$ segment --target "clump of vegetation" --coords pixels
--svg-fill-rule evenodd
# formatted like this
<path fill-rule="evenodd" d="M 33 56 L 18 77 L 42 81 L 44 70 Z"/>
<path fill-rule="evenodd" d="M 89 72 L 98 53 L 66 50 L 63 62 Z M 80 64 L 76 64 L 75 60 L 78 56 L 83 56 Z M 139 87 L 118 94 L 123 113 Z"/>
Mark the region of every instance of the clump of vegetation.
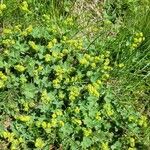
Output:
<path fill-rule="evenodd" d="M 149 64 L 149 33 L 148 29 L 150 22 L 145 20 L 149 18 L 147 6 L 143 4 L 144 9 L 140 7 L 136 1 L 127 1 L 123 2 L 109 1 L 102 3 L 95 2 L 92 6 L 98 8 L 102 8 L 98 14 L 101 13 L 101 21 L 98 21 L 97 15 L 93 14 L 89 16 L 91 9 L 86 9 L 85 14 L 83 10 L 78 19 L 76 12 L 83 8 L 77 9 L 78 1 L 65 1 L 61 2 L 56 0 L 43 2 L 39 0 L 38 3 L 31 1 L 7 1 L 0 4 L 0 16 L 3 21 L 1 25 L 0 52 L 0 118 L 0 147 L 3 149 L 9 149 L 13 150 L 20 149 L 40 149 L 44 150 L 53 149 L 65 149 L 78 150 L 85 149 L 96 150 L 100 149 L 105 150 L 136 150 L 141 149 L 148 150 L 149 146 L 150 126 L 149 117 L 149 84 L 148 80 L 149 74 L 148 70 Z M 84 26 L 88 24 L 87 19 L 94 19 L 98 22 Z M 89 7 L 89 2 L 84 1 L 83 4 Z M 144 16 L 137 15 L 140 9 Z M 84 25 L 80 25 L 84 16 Z M 142 23 L 138 23 L 142 20 Z"/>

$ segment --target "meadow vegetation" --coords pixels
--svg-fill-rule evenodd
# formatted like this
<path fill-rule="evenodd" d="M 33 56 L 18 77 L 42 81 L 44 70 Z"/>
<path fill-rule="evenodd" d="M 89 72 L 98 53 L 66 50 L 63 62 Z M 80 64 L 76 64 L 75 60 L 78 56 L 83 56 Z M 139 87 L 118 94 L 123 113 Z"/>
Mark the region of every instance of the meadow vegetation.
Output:
<path fill-rule="evenodd" d="M 28 0 L 24 1 L 20 0 L 1 0 L 0 7 L 0 150 L 52 150 L 56 149 L 63 150 L 149 150 L 150 146 L 150 98 L 149 96 L 150 88 L 150 0 L 107 0 L 103 1 L 93 0 Z"/>

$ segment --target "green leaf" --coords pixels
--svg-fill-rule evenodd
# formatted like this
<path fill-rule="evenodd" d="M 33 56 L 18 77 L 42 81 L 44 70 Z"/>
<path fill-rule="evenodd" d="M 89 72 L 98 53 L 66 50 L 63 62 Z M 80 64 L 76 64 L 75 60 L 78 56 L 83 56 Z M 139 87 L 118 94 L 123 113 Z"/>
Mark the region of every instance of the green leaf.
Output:
<path fill-rule="evenodd" d="M 36 93 L 36 86 L 35 88 L 34 84 L 30 83 L 26 84 L 24 84 L 21 88 L 22 93 L 24 94 L 26 98 L 34 98 L 34 97 Z"/>
<path fill-rule="evenodd" d="M 82 148 L 85 149 L 91 146 L 93 142 L 92 141 L 91 139 L 87 137 L 83 137 L 83 141 L 81 143 Z"/>

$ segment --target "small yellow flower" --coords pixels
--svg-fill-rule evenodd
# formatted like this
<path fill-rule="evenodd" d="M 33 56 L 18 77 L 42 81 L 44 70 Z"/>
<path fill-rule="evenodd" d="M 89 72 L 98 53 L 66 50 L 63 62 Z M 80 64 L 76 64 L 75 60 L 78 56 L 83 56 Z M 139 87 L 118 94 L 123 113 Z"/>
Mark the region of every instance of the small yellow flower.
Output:
<path fill-rule="evenodd" d="M 31 47 L 33 49 L 36 51 L 38 50 L 38 46 L 34 43 L 36 42 L 30 41 L 28 43 Z"/>
<path fill-rule="evenodd" d="M 88 65 L 88 61 L 84 58 L 83 58 L 79 60 L 79 63 L 83 65 Z"/>
<path fill-rule="evenodd" d="M 132 46 L 133 48 L 137 48 L 138 45 L 133 43 Z"/>
<path fill-rule="evenodd" d="M 135 146 L 135 139 L 134 138 L 130 138 L 129 140 L 130 142 L 130 146 L 133 147 Z"/>
<path fill-rule="evenodd" d="M 26 29 L 27 32 L 30 33 L 33 31 L 33 26 L 31 25 L 29 25 Z"/>
<path fill-rule="evenodd" d="M 59 124 L 62 126 L 64 126 L 64 122 L 63 121 L 59 121 Z"/>
<path fill-rule="evenodd" d="M 52 115 L 52 118 L 56 118 L 57 116 L 54 112 Z"/>
<path fill-rule="evenodd" d="M 94 68 L 96 68 L 96 64 L 95 63 L 91 63 L 91 67 Z"/>
<path fill-rule="evenodd" d="M 57 125 L 57 120 L 56 119 L 52 119 L 51 125 L 52 127 L 56 127 Z"/>
<path fill-rule="evenodd" d="M 134 38 L 134 43 L 138 43 L 138 38 Z"/>
<path fill-rule="evenodd" d="M 2 71 L 0 71 L 0 78 L 2 81 L 6 81 L 7 80 L 7 76 L 2 73 Z"/>
<path fill-rule="evenodd" d="M 18 143 L 23 143 L 24 141 L 22 137 L 19 137 L 18 141 L 20 142 Z"/>
<path fill-rule="evenodd" d="M 50 62 L 52 57 L 51 56 L 50 54 L 46 54 L 45 57 L 45 62 Z"/>
<path fill-rule="evenodd" d="M 45 144 L 41 138 L 37 138 L 35 142 L 35 146 L 38 148 L 43 148 Z"/>
<path fill-rule="evenodd" d="M 24 122 L 27 122 L 31 120 L 31 117 L 26 115 L 22 115 L 18 116 L 18 119 Z"/>
<path fill-rule="evenodd" d="M 94 117 L 98 120 L 101 120 L 100 113 L 99 112 L 95 114 L 97 115 Z"/>
<path fill-rule="evenodd" d="M 139 125 L 145 127 L 147 127 L 147 117 L 143 115 L 142 115 L 138 122 Z"/>
<path fill-rule="evenodd" d="M 92 130 L 90 128 L 88 129 L 84 128 L 83 131 L 85 136 L 87 137 L 91 135 L 92 134 Z"/>
<path fill-rule="evenodd" d="M 131 123 L 131 121 L 136 121 L 136 118 L 134 116 L 130 115 L 128 119 Z"/>
<path fill-rule="evenodd" d="M 21 31 L 21 35 L 26 37 L 28 35 L 27 31 L 23 31 L 22 33 Z"/>
<path fill-rule="evenodd" d="M 97 84 L 101 85 L 102 84 L 101 80 L 97 80 Z"/>
<path fill-rule="evenodd" d="M 42 125 L 43 129 L 46 129 L 47 125 L 48 124 L 44 121 L 43 120 Z"/>
<path fill-rule="evenodd" d="M 138 40 L 139 43 L 141 43 L 143 38 L 140 37 Z"/>
<path fill-rule="evenodd" d="M 47 128 L 50 129 L 51 128 L 51 124 L 49 123 L 47 123 Z"/>
<path fill-rule="evenodd" d="M 66 96 L 65 95 L 62 91 L 60 91 L 58 96 L 59 96 L 60 99 L 62 99 Z"/>
<path fill-rule="evenodd" d="M 4 4 L 0 4 L 0 11 L 4 11 L 2 10 L 6 9 L 6 5 Z"/>
<path fill-rule="evenodd" d="M 103 141 L 102 145 L 101 149 L 102 147 L 102 150 L 110 150 L 107 142 L 105 144 Z"/>
<path fill-rule="evenodd" d="M 57 39 L 53 39 L 52 42 L 54 44 L 58 43 L 57 42 Z"/>
<path fill-rule="evenodd" d="M 61 110 L 57 110 L 56 113 L 56 115 L 60 116 L 64 115 L 63 114 Z"/>
<path fill-rule="evenodd" d="M 74 101 L 76 99 L 75 96 L 71 95 L 69 96 L 69 100 Z"/>
<path fill-rule="evenodd" d="M 20 9 L 25 12 L 30 13 L 32 12 L 28 9 L 28 3 L 25 1 L 24 0 L 21 4 Z"/>
<path fill-rule="evenodd" d="M 123 68 L 125 66 L 123 65 L 125 64 L 121 63 L 117 65 L 120 67 L 118 68 Z"/>
<path fill-rule="evenodd" d="M 112 116 L 114 113 L 113 109 L 110 107 L 112 107 L 110 103 L 105 103 L 107 104 L 104 104 L 103 108 L 105 109 L 108 116 Z"/>
<path fill-rule="evenodd" d="M 141 32 L 138 34 L 142 37 L 143 37 L 143 33 Z"/>
<path fill-rule="evenodd" d="M 72 119 L 73 123 L 78 124 L 80 127 L 82 125 L 82 121 L 79 119 L 77 119 L 73 117 Z"/>
<path fill-rule="evenodd" d="M 4 131 L 3 133 L 2 131 L 2 134 L 4 138 L 8 138 L 9 134 L 9 132 L 8 131 Z"/>
<path fill-rule="evenodd" d="M 79 107 L 76 107 L 74 111 L 76 112 L 74 113 L 79 113 L 80 111 Z"/>
<path fill-rule="evenodd" d="M 16 68 L 14 69 L 20 72 L 23 72 L 27 69 L 23 66 L 18 64 L 19 65 L 17 65 L 13 68 Z"/>
<path fill-rule="evenodd" d="M 5 28 L 4 30 L 3 28 L 3 33 L 6 34 L 11 34 L 12 33 L 11 29 L 9 29 Z"/>
<path fill-rule="evenodd" d="M 53 43 L 51 42 L 49 42 L 47 46 L 50 50 L 53 46 Z"/>
<path fill-rule="evenodd" d="M 22 25 L 18 25 L 14 26 L 14 28 L 17 33 L 18 31 L 21 32 L 21 28 L 20 30 L 21 26 Z"/>

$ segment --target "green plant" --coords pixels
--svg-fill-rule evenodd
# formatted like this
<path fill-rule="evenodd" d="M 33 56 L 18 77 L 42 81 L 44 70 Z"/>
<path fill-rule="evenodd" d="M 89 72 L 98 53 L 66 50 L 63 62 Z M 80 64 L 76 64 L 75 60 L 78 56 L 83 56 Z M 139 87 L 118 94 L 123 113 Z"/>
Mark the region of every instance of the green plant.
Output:
<path fill-rule="evenodd" d="M 112 10 L 107 7 L 101 10 L 103 15 L 101 22 L 89 24 L 89 26 L 79 25 L 82 20 L 78 20 L 76 13 L 71 15 L 67 8 L 74 4 L 70 1 L 43 1 L 22 1 L 18 1 L 12 0 L 0 5 L 0 16 L 3 20 L 3 26 L 0 41 L 0 122 L 0 148 L 13 150 L 20 149 L 40 149 L 44 150 L 53 149 L 65 149 L 78 150 L 85 149 L 96 150 L 100 149 L 105 150 L 132 150 L 141 149 L 148 150 L 149 146 L 149 139 L 150 131 L 148 94 L 149 90 L 149 74 L 148 70 L 149 44 L 149 13 L 144 4 L 141 8 L 136 1 L 108 1 L 108 6 L 115 6 L 115 10 L 111 17 Z M 87 14 L 83 13 L 80 19 L 88 16 L 92 9 L 86 9 Z M 132 11 L 133 7 L 138 10 L 143 14 L 139 16 L 138 11 Z M 85 32 L 91 27 L 90 35 Z M 127 9 L 123 10 L 125 4 Z M 13 16 L 13 12 L 18 14 Z M 138 13 L 133 17 L 135 13 Z M 115 15 L 115 21 L 113 20 Z"/>

